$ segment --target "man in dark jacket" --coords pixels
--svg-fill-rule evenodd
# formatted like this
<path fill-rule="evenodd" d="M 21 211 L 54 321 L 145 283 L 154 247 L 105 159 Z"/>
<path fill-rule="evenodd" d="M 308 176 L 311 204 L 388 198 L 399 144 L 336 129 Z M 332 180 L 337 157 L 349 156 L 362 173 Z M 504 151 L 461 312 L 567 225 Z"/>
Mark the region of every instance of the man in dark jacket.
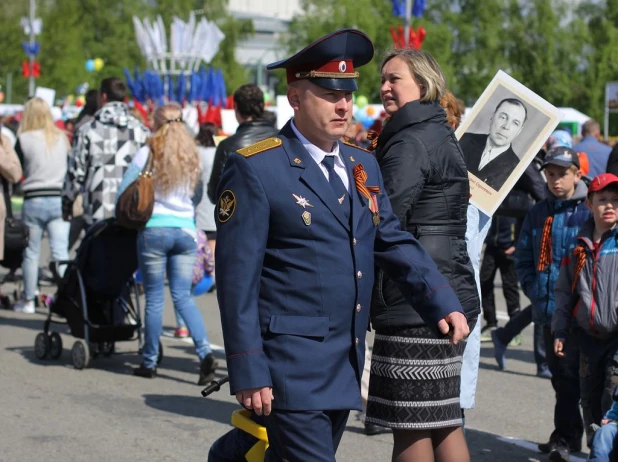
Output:
<path fill-rule="evenodd" d="M 459 142 L 463 151 L 468 171 L 495 190 L 499 190 L 520 161 L 513 149 L 511 143 L 520 133 L 527 118 L 527 110 L 523 102 L 514 98 L 508 98 L 499 103 L 490 121 L 489 134 L 481 134 L 465 133 Z"/>
<path fill-rule="evenodd" d="M 235 114 L 239 125 L 235 134 L 220 142 L 216 151 L 211 174 L 207 190 L 208 196 L 212 203 L 216 203 L 216 191 L 226 163 L 230 155 L 240 149 L 265 139 L 276 136 L 278 132 L 271 120 L 264 118 L 264 96 L 260 88 L 253 84 L 247 84 L 238 88 L 233 95 L 235 107 Z"/>

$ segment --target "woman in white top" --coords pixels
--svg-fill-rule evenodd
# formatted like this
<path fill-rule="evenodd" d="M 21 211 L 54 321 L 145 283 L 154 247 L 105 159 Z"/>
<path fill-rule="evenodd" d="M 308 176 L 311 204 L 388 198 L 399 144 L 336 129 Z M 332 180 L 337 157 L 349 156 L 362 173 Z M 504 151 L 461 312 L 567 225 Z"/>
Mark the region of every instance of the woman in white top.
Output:
<path fill-rule="evenodd" d="M 154 115 L 154 133 L 146 145 L 137 152 L 120 185 L 117 197 L 135 180 L 144 167 L 149 156 L 154 156 L 153 176 L 155 191 L 153 215 L 138 235 L 138 260 L 146 298 L 145 317 L 145 336 L 142 365 L 133 370 L 135 375 L 148 378 L 155 378 L 164 304 L 165 279 L 166 271 L 174 307 L 187 326 L 196 348 L 196 352 L 201 362 L 199 384 L 209 383 L 214 377 L 216 362 L 207 335 L 203 319 L 192 297 L 191 291 L 193 270 L 196 259 L 197 239 L 193 198 L 200 179 L 200 161 L 195 143 L 184 124 L 180 106 L 175 103 L 158 107 Z"/>

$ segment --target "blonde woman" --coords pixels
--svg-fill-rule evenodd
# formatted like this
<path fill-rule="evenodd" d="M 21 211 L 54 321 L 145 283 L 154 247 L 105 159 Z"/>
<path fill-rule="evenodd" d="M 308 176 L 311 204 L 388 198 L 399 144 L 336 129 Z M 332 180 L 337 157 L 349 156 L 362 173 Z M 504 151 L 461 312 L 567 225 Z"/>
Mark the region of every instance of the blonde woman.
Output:
<path fill-rule="evenodd" d="M 439 65 L 427 52 L 406 49 L 389 51 L 382 64 L 381 96 L 384 107 L 390 119 L 379 136 L 375 153 L 383 176 L 385 193 L 389 196 L 393 211 L 400 219 L 402 228 L 414 235 L 428 252 L 457 295 L 470 326 L 474 326 L 480 307 L 474 273 L 467 250 L 465 238 L 469 192 L 469 183 L 463 155 L 439 101 L 446 91 L 446 82 Z M 366 422 L 392 428 L 394 438 L 393 461 L 431 461 L 466 462 L 470 460 L 462 428 L 462 416 L 460 408 L 460 373 L 465 342 L 453 344 L 425 323 L 413 306 L 408 303 L 396 283 L 381 270 L 376 273 L 371 309 L 371 320 L 376 333 L 373 351 Z"/>
<path fill-rule="evenodd" d="M 64 132 L 54 125 L 50 107 L 44 100 L 34 97 L 26 103 L 19 128 L 16 152 L 22 164 L 24 175 L 22 187 L 24 194 L 24 200 L 22 212 L 24 221 L 29 228 L 30 235 L 28 246 L 25 251 L 22 266 L 24 285 L 23 299 L 14 306 L 15 311 L 35 313 L 34 300 L 37 288 L 41 240 L 44 232 L 48 234 L 52 260 L 68 260 L 68 247 L 69 223 L 62 219 L 61 192 L 67 168 L 67 158 L 71 147 Z"/>
<path fill-rule="evenodd" d="M 199 384 L 206 384 L 214 378 L 216 362 L 210 346 L 202 317 L 195 304 L 191 294 L 193 267 L 196 260 L 197 238 L 195 219 L 194 195 L 201 171 L 197 146 L 183 123 L 180 105 L 171 104 L 159 107 L 154 114 L 154 134 L 145 146 L 137 152 L 119 188 L 118 197 L 143 169 L 150 154 L 154 157 L 153 177 L 155 185 L 155 202 L 152 216 L 138 236 L 138 260 L 146 298 L 145 319 L 145 339 L 142 365 L 133 370 L 135 375 L 148 378 L 155 378 L 164 304 L 164 283 L 166 271 L 174 307 L 178 314 L 184 321 L 194 342 L 197 354 L 201 362 Z"/>

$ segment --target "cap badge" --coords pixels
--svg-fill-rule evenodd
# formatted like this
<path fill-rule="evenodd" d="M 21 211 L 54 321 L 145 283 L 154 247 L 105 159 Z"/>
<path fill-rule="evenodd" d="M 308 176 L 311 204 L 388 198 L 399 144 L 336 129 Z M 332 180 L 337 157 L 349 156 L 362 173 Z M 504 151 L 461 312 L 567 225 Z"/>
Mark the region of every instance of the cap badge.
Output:
<path fill-rule="evenodd" d="M 346 72 L 347 68 L 346 62 L 344 61 L 340 61 L 339 64 L 339 72 L 344 73 Z"/>

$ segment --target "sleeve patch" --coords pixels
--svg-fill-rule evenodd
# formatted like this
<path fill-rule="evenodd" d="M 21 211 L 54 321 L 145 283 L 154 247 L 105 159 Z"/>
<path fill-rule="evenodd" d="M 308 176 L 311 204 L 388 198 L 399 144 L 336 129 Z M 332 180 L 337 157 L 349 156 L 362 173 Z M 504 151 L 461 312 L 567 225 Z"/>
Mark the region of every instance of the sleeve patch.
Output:
<path fill-rule="evenodd" d="M 224 190 L 221 195 L 218 201 L 217 206 L 217 218 L 220 223 L 224 223 L 230 220 L 234 213 L 236 208 L 236 199 L 234 193 L 230 190 Z"/>

